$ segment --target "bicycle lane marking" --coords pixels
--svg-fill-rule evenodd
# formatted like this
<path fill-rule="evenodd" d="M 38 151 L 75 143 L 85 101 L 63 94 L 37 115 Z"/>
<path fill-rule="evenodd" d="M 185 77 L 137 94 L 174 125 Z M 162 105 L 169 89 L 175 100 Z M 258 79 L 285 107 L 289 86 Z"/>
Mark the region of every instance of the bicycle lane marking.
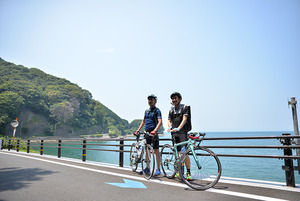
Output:
<path fill-rule="evenodd" d="M 69 167 L 85 170 L 99 173 L 106 174 L 119 177 L 132 179 L 137 180 L 162 184 L 167 185 L 180 187 L 187 188 L 191 188 L 184 184 L 183 184 L 164 181 L 154 180 L 147 180 L 142 177 L 131 176 L 129 175 L 101 170 L 85 167 L 59 162 L 44 159 L 40 158 L 36 158 L 34 157 L 16 154 L 7 153 L 0 151 L 0 153 L 10 155 L 27 158 L 31 159 L 50 163 Z M 287 200 L 257 195 L 250 194 L 231 191 L 228 191 L 216 189 L 209 189 L 204 191 L 222 194 L 234 196 L 253 199 L 267 201 L 287 201 Z M 81 163 L 84 164 L 86 163 Z"/>

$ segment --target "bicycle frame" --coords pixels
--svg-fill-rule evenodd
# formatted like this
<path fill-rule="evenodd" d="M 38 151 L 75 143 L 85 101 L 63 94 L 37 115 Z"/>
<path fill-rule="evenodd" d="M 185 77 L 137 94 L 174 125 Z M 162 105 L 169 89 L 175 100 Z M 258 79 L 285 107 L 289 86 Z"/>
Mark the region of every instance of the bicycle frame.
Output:
<path fill-rule="evenodd" d="M 140 140 L 139 137 L 140 139 L 140 135 L 137 136 L 137 141 L 136 146 L 139 147 L 137 146 L 146 147 L 147 143 L 145 136 L 146 135 L 151 136 L 149 133 L 145 132 L 144 132 L 140 134 L 144 134 L 144 139 Z M 138 158 L 140 159 L 142 157 L 143 153 L 142 152 L 138 152 Z"/>
<path fill-rule="evenodd" d="M 175 144 L 173 146 L 169 144 L 165 144 L 162 149 L 161 154 L 162 158 L 162 169 L 166 177 L 170 179 L 178 177 L 178 173 L 183 182 L 193 189 L 198 190 L 205 190 L 212 187 L 219 181 L 221 174 L 222 169 L 221 164 L 217 156 L 210 150 L 204 147 L 200 146 L 200 144 L 203 140 L 206 133 L 194 132 L 189 134 L 188 138 L 186 141 Z M 177 150 L 179 146 L 186 146 L 186 151 L 181 153 Z M 184 161 L 191 163 L 185 164 L 186 167 L 184 167 Z M 187 168 L 187 174 L 184 173 L 185 168 Z"/>
<path fill-rule="evenodd" d="M 130 152 L 130 164 L 134 172 L 136 171 L 139 163 L 141 163 L 142 171 L 141 171 L 146 179 L 150 179 L 153 176 L 155 164 L 154 153 L 153 149 L 151 145 L 147 144 L 147 141 L 145 137 L 146 135 L 151 136 L 148 132 L 143 132 L 136 136 L 137 142 L 132 144 Z M 144 134 L 144 139 L 140 140 L 140 134 Z"/>
<path fill-rule="evenodd" d="M 194 143 L 192 143 L 192 139 L 189 138 L 188 141 L 186 141 L 176 144 L 173 145 L 173 149 L 175 152 L 176 153 L 175 156 L 176 161 L 179 161 L 180 160 L 178 154 L 177 147 L 180 146 L 186 145 L 186 150 L 191 149 L 193 154 L 193 157 L 196 162 L 198 169 L 201 169 L 201 166 L 197 157 L 196 156 L 194 149 Z"/>
<path fill-rule="evenodd" d="M 144 148 L 146 144 L 146 139 L 144 139 L 142 140 L 137 142 L 136 147 L 137 145 L 137 149 L 140 145 L 141 146 L 141 150 L 142 151 L 138 150 L 138 155 L 140 159 L 142 155 L 143 146 Z"/>

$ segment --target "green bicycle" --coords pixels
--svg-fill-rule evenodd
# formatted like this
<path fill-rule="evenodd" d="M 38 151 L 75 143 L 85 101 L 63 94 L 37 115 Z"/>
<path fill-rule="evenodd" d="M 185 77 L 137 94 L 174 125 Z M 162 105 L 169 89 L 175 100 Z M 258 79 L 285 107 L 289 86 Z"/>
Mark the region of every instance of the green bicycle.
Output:
<path fill-rule="evenodd" d="M 190 187 L 196 190 L 205 190 L 214 186 L 220 179 L 222 170 L 220 161 L 218 157 L 210 150 L 204 147 L 201 147 L 200 144 L 204 139 L 205 133 L 193 132 L 194 133 L 189 133 L 188 137 L 189 137 L 188 141 L 182 142 L 174 145 L 174 146 L 167 144 L 164 145 L 161 151 L 161 164 L 163 172 L 167 178 L 173 178 L 177 172 L 185 183 Z M 184 161 L 188 155 L 190 159 L 190 171 L 192 179 L 185 174 L 184 173 Z M 186 150 L 182 153 L 178 154 L 177 147 L 179 146 L 185 146 Z M 195 143 L 191 142 L 195 139 Z"/>

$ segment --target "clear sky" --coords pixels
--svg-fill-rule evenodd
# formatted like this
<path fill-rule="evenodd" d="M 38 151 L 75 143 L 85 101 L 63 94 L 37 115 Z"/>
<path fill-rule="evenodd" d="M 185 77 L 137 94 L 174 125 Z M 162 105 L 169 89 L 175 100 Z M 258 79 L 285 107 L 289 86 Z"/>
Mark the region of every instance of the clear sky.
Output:
<path fill-rule="evenodd" d="M 49 1 L 31 0 L 0 0 L 0 55 L 4 60 L 29 67 L 35 67 L 55 76 L 67 79 L 92 93 L 94 99 L 98 100 L 130 123 L 134 119 L 143 118 L 144 111 L 147 107 L 147 95 L 154 92 L 158 97 L 157 106 L 161 109 L 165 128 L 170 105 L 170 94 L 175 91 L 181 92 L 183 98 L 182 103 L 191 105 L 193 130 L 208 131 L 284 131 L 293 130 L 292 113 L 287 103 L 291 96 L 300 101 L 300 0 L 190 0 L 186 1 L 170 0 L 149 1 L 133 0 L 53 0 Z"/>

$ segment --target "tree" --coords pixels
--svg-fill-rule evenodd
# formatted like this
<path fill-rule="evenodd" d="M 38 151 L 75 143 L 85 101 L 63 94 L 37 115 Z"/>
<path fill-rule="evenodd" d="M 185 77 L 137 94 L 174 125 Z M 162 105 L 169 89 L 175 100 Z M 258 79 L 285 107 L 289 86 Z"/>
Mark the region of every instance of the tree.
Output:
<path fill-rule="evenodd" d="M 1 132 L 4 132 L 5 126 L 9 123 L 19 115 L 22 107 L 24 103 L 24 99 L 16 93 L 15 92 L 7 91 L 8 92 L 0 93 L 0 126 Z"/>
<path fill-rule="evenodd" d="M 57 122 L 61 122 L 65 123 L 72 118 L 74 113 L 74 109 L 70 103 L 68 102 L 63 102 L 56 104 L 51 107 L 50 110 L 51 114 L 55 117 Z"/>
<path fill-rule="evenodd" d="M 99 123 L 102 123 L 103 121 L 103 119 L 105 115 L 105 109 L 102 104 L 101 104 L 98 102 L 97 102 L 94 107 L 94 112 L 93 116 L 96 118 Z"/>
<path fill-rule="evenodd" d="M 73 107 L 75 112 L 79 110 L 80 106 L 80 102 L 74 97 L 72 97 L 69 102 L 70 102 L 71 106 Z"/>
<path fill-rule="evenodd" d="M 138 128 L 140 125 L 142 121 L 141 119 L 137 119 L 133 120 L 130 124 L 129 123 L 130 129 L 132 128 L 134 129 L 138 129 Z"/>

